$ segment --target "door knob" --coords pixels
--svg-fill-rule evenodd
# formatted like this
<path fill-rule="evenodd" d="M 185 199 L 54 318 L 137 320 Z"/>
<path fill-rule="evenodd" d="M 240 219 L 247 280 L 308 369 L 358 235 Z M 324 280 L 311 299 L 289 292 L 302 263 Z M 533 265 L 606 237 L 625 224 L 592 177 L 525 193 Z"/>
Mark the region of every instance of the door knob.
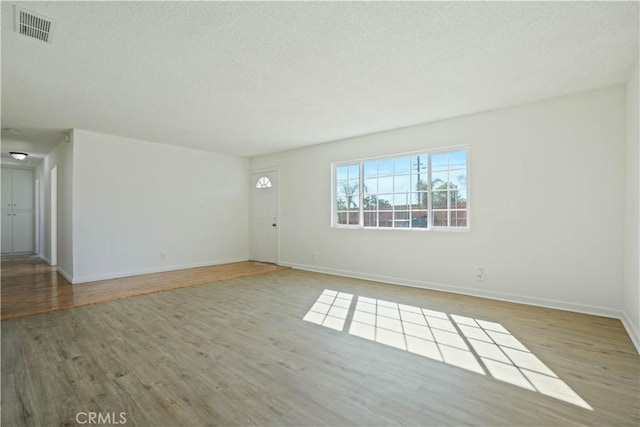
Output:
<path fill-rule="evenodd" d="M 276 227 L 276 223 L 272 223 L 272 227 Z"/>

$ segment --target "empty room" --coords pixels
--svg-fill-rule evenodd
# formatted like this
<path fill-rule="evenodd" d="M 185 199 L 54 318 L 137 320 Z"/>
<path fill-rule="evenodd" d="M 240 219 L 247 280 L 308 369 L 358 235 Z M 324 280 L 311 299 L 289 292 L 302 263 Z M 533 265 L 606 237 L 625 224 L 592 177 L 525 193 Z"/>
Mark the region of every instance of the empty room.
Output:
<path fill-rule="evenodd" d="M 547 426 L 551 425 L 640 426 L 640 297 L 639 2 L 63 2 L 1 2 L 1 422 L 3 426 L 137 425 L 144 426 L 257 425 Z"/>

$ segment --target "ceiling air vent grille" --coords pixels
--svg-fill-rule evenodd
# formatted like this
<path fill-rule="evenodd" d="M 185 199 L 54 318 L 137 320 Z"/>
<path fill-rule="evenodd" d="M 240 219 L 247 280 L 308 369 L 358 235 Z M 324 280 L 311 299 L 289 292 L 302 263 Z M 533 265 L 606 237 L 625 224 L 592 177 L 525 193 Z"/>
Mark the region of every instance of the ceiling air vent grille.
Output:
<path fill-rule="evenodd" d="M 55 21 L 42 15 L 15 6 L 15 31 L 22 35 L 42 41 L 47 43 L 51 43 L 51 38 L 53 29 L 55 26 Z"/>

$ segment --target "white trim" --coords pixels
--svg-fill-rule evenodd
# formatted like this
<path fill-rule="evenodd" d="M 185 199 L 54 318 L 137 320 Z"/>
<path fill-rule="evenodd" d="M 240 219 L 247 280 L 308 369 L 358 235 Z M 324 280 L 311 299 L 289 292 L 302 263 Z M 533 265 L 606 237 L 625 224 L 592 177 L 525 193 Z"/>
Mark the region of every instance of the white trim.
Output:
<path fill-rule="evenodd" d="M 37 256 L 40 252 L 40 222 L 39 220 L 41 215 L 40 198 L 40 178 L 36 178 L 34 184 L 35 182 L 35 189 L 34 207 L 35 211 L 34 232 L 34 252 Z"/>
<path fill-rule="evenodd" d="M 69 274 L 59 266 L 57 266 L 57 272 L 63 276 L 69 283 L 73 283 L 73 279 L 72 275 Z"/>
<path fill-rule="evenodd" d="M 65 276 L 72 284 L 80 284 L 102 280 L 106 280 L 140 275 L 165 272 L 218 265 L 239 262 L 248 261 L 248 258 L 232 258 L 230 259 L 226 259 L 193 263 L 156 268 L 124 272 L 114 273 L 109 273 L 87 276 L 73 277 L 72 280 Z"/>
<path fill-rule="evenodd" d="M 50 171 L 50 222 L 49 226 L 50 238 L 50 265 L 57 265 L 58 261 L 58 183 L 58 165 L 56 164 Z"/>
<path fill-rule="evenodd" d="M 51 265 L 51 261 L 43 254 L 36 254 L 42 261 L 49 265 Z"/>
<path fill-rule="evenodd" d="M 624 310 L 620 319 L 629 336 L 637 351 L 640 355 L 640 331 L 639 331 L 633 327 L 633 324 L 629 318 L 628 314 Z"/>
<path fill-rule="evenodd" d="M 622 314 L 619 310 L 610 309 L 605 307 L 574 303 L 542 298 L 526 296 L 500 292 L 486 291 L 431 282 L 418 281 L 387 276 L 375 275 L 357 272 L 320 267 L 294 263 L 282 263 L 281 265 L 303 270 L 335 275 L 391 284 L 431 290 L 447 292 L 496 300 L 562 310 L 605 317 L 620 319 Z"/>

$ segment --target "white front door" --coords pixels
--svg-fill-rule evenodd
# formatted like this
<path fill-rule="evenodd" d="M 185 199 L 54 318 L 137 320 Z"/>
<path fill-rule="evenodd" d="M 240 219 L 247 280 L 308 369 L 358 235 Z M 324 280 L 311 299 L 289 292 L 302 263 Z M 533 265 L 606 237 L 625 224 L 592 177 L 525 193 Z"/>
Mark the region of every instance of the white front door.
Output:
<path fill-rule="evenodd" d="M 278 195 L 278 174 L 276 170 L 262 173 L 253 173 L 252 179 L 252 259 L 256 261 L 272 263 L 277 264 L 278 260 L 278 231 L 277 233 L 278 209 L 277 203 Z"/>

